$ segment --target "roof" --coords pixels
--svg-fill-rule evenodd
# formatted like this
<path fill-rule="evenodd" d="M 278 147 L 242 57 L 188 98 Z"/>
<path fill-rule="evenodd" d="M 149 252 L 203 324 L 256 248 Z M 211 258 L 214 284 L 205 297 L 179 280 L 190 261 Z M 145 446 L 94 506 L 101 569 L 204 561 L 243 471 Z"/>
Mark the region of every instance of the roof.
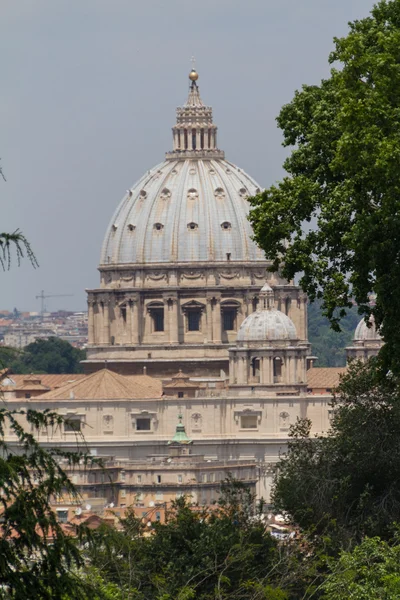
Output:
<path fill-rule="evenodd" d="M 169 158 L 145 173 L 126 193 L 109 223 L 103 243 L 100 261 L 100 265 L 131 264 L 218 262 L 235 261 L 265 261 L 265 255 L 252 239 L 253 232 L 247 216 L 251 207 L 246 198 L 260 193 L 260 186 L 245 172 L 223 158 L 223 152 L 216 147 L 215 126 L 212 119 L 212 108 L 202 105 L 197 84 L 192 81 L 187 105 L 177 109 L 177 123 L 173 130 L 180 141 L 177 148 L 175 139 L 174 151 L 168 154 Z M 192 147 L 193 127 L 198 135 L 197 149 Z M 189 135 L 189 148 L 183 142 Z"/>
<path fill-rule="evenodd" d="M 311 389 L 316 388 L 334 388 L 338 386 L 340 382 L 340 376 L 347 372 L 347 367 L 313 367 L 307 371 L 307 387 Z"/>
<path fill-rule="evenodd" d="M 184 374 L 181 370 L 175 375 L 171 377 L 171 381 L 163 385 L 164 388 L 197 388 L 200 386 L 197 384 L 189 381 L 189 376 Z"/>
<path fill-rule="evenodd" d="M 273 308 L 269 308 L 262 310 L 258 310 L 252 313 L 244 320 L 239 329 L 237 336 L 237 341 L 242 342 L 276 340 L 294 340 L 298 339 L 296 329 L 293 323 L 289 317 L 280 311 Z"/>
<path fill-rule="evenodd" d="M 173 445 L 177 444 L 188 445 L 193 443 L 191 439 L 189 439 L 186 433 L 185 427 L 182 422 L 182 417 L 180 414 L 178 418 L 180 420 L 179 421 L 176 427 L 176 431 L 174 436 L 171 441 L 168 442 L 168 445 Z"/>
<path fill-rule="evenodd" d="M 136 399 L 156 398 L 161 397 L 162 389 L 161 381 L 146 375 L 124 376 L 107 369 L 102 369 L 84 377 L 76 382 L 66 384 L 43 395 L 36 397 L 35 399 L 51 400 L 74 399 L 81 399 L 85 400 L 94 399 L 114 399 L 118 400 L 127 399 Z"/>
<path fill-rule="evenodd" d="M 25 381 L 32 377 L 35 381 L 40 380 L 41 387 L 46 388 L 50 390 L 61 386 L 68 382 L 77 381 L 85 377 L 84 374 L 34 374 L 29 375 L 25 374 L 14 374 L 0 373 L 0 379 L 4 379 L 6 375 L 8 381 L 13 381 L 13 383 L 0 386 L 3 391 L 10 391 L 22 389 L 41 389 L 36 387 L 36 384 L 29 384 Z"/>

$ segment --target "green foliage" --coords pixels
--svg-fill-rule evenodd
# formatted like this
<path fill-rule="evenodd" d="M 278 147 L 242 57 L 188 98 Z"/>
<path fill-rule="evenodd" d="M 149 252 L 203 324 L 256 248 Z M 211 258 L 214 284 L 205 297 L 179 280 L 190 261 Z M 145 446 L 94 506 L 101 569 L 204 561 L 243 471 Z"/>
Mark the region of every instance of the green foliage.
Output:
<path fill-rule="evenodd" d="M 28 410 L 11 411 L 0 408 L 0 499 L 1 521 L 0 554 L 0 597 L 9 600 L 27 598 L 31 600 L 62 600 L 66 593 L 77 600 L 91 598 L 89 587 L 82 584 L 74 572 L 84 563 L 75 540 L 65 534 L 50 503 L 52 498 L 65 494 L 76 498 L 75 488 L 59 464 L 60 457 L 66 459 L 70 467 L 84 461 L 88 466 L 93 459 L 80 452 L 70 453 L 54 449 L 46 450 L 37 441 L 37 433 L 44 428 L 51 430 L 60 427 L 63 421 L 58 414 L 47 411 L 40 413 Z M 16 440 L 11 444 L 5 442 L 5 431 Z M 20 422 L 25 418 L 30 432 L 26 431 Z"/>
<path fill-rule="evenodd" d="M 256 240 L 273 262 L 273 270 L 280 270 L 286 279 L 291 280 L 300 272 L 300 284 L 311 299 L 322 298 L 325 312 L 335 329 L 353 297 L 364 315 L 372 311 L 387 343 L 382 356 L 390 368 L 399 370 L 400 328 L 394 326 L 400 316 L 400 294 L 392 288 L 400 279 L 400 171 L 398 167 L 400 156 L 400 72 L 399 57 L 400 35 L 400 0 L 383 0 L 374 7 L 370 17 L 351 23 L 348 37 L 335 40 L 335 48 L 328 61 L 338 66 L 331 70 L 331 77 L 317 86 L 304 86 L 280 112 L 278 123 L 283 132 L 284 144 L 294 148 L 283 165 L 288 174 L 278 185 L 271 187 L 253 199 L 251 217 Z M 370 308 L 368 295 L 373 291 L 376 295 L 376 306 Z"/>
<path fill-rule="evenodd" d="M 334 416 L 331 430 L 327 436 L 310 437 L 310 421 L 301 421 L 292 429 L 288 452 L 281 460 L 275 483 L 274 500 L 278 507 L 289 512 L 295 521 L 306 531 L 317 535 L 334 548 L 354 544 L 366 535 L 390 538 L 393 530 L 393 522 L 400 521 L 400 383 L 393 377 L 379 382 L 375 360 L 366 365 L 353 364 L 348 375 L 344 378 L 333 401 Z"/>
<path fill-rule="evenodd" d="M 321 600 L 369 600 L 373 598 L 385 600 L 397 600 L 400 596 L 400 545 L 396 544 L 392 546 L 378 538 L 366 539 L 351 552 L 342 552 L 337 562 L 331 562 L 332 573 L 321 588 L 325 591 Z"/>
<path fill-rule="evenodd" d="M 360 318 L 355 307 L 349 309 L 348 313 L 341 321 L 341 332 L 332 331 L 329 320 L 322 313 L 321 302 L 317 300 L 308 306 L 308 338 L 312 346 L 312 354 L 318 357 L 317 367 L 336 367 L 345 366 L 346 362 L 346 354 L 345 349 L 352 341 L 356 327 Z"/>
<path fill-rule="evenodd" d="M 254 506 L 254 498 L 242 484 L 229 480 L 224 486 L 222 501 L 212 513 L 199 507 L 194 508 L 183 498 L 176 501 L 168 513 L 166 524 L 155 523 L 152 534 L 148 535 L 147 527 L 131 513 L 122 522 L 122 531 L 104 528 L 94 533 L 88 556 L 93 567 L 108 582 L 118 586 L 126 598 L 138 600 L 179 600 L 227 598 L 234 599 L 266 598 L 280 600 L 288 597 L 279 587 L 282 575 L 277 567 L 279 553 L 276 542 L 266 531 Z"/>
<path fill-rule="evenodd" d="M 86 353 L 82 350 L 74 348 L 69 342 L 56 337 L 50 337 L 48 340 L 39 339 L 25 347 L 22 352 L 13 353 L 13 358 L 7 362 L 14 373 L 47 373 L 51 374 L 72 373 L 83 373 L 83 368 L 80 362 L 86 358 Z"/>

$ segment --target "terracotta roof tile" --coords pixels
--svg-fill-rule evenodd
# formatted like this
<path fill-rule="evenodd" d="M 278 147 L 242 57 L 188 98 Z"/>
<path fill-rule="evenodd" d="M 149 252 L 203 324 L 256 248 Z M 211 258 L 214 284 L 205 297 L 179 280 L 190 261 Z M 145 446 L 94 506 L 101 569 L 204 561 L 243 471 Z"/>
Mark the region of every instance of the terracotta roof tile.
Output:
<path fill-rule="evenodd" d="M 340 375 L 346 373 L 348 367 L 333 367 L 323 368 L 313 367 L 307 371 L 307 386 L 309 389 L 322 388 L 333 388 L 338 386 L 340 382 Z"/>
<path fill-rule="evenodd" d="M 157 398 L 161 397 L 162 389 L 161 381 L 146 375 L 130 376 L 124 376 L 107 369 L 102 369 L 84 377 L 75 382 L 66 384 L 45 394 L 36 397 L 35 400 L 40 399 L 46 400 L 69 399 L 73 398 L 78 399 L 136 399 Z"/>

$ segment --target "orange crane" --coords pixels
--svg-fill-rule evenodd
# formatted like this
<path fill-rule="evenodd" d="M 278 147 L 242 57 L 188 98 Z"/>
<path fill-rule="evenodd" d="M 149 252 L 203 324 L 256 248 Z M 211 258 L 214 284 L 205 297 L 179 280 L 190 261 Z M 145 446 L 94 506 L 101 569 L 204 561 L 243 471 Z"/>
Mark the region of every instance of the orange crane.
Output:
<path fill-rule="evenodd" d="M 46 295 L 42 289 L 41 294 L 40 294 L 36 296 L 36 299 L 40 299 L 41 301 L 41 314 L 42 318 L 43 316 L 46 311 L 45 303 L 45 299 L 49 298 L 58 297 L 71 297 L 74 295 L 72 294 L 48 294 Z"/>

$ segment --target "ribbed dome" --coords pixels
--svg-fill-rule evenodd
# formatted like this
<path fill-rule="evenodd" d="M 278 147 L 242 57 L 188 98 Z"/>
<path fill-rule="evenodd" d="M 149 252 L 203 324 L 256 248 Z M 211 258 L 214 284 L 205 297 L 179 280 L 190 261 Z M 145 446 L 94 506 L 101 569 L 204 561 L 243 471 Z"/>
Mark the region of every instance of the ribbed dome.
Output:
<path fill-rule="evenodd" d="M 296 329 L 291 319 L 283 313 L 275 309 L 266 309 L 264 310 L 258 310 L 250 314 L 243 322 L 237 334 L 237 341 L 240 342 L 284 340 L 293 340 L 297 339 L 297 334 Z"/>
<path fill-rule="evenodd" d="M 115 213 L 107 230 L 102 249 L 101 264 L 123 264 L 182 263 L 228 261 L 265 261 L 264 254 L 251 239 L 252 231 L 247 218 L 249 210 L 248 197 L 256 194 L 261 190 L 256 182 L 234 165 L 225 160 L 224 152 L 217 147 L 217 128 L 213 121 L 212 109 L 203 103 L 197 83 L 198 74 L 192 70 L 190 77 L 190 86 L 187 102 L 177 110 L 176 124 L 173 128 L 173 151 L 167 152 L 165 161 L 146 173 L 126 194 Z"/>
<path fill-rule="evenodd" d="M 201 261 L 244 261 L 265 260 L 264 255 L 251 239 L 252 231 L 247 216 L 250 208 L 246 198 L 259 192 L 258 184 L 241 170 L 226 160 L 198 160 L 167 160 L 147 173 L 128 191 L 109 224 L 103 245 L 101 259 L 101 264 L 190 262 Z"/>
<path fill-rule="evenodd" d="M 382 339 L 380 335 L 376 330 L 375 323 L 373 316 L 371 316 L 370 319 L 371 327 L 368 327 L 364 319 L 359 322 L 355 331 L 354 337 L 354 341 L 378 340 Z"/>

